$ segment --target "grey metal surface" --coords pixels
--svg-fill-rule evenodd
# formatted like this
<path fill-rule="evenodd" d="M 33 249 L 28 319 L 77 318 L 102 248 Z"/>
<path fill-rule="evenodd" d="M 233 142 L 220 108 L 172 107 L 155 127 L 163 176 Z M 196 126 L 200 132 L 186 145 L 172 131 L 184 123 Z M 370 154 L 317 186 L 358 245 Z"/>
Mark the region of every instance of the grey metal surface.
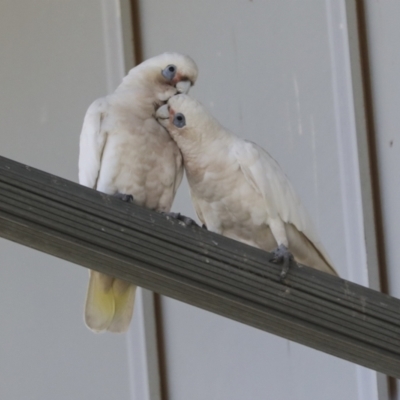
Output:
<path fill-rule="evenodd" d="M 132 204 L 126 204 L 114 198 L 0 156 L 0 235 L 11 240 L 133 283 L 257 328 L 264 330 L 393 376 L 400 377 L 400 300 L 309 268 L 292 268 L 284 282 L 280 280 L 281 267 L 269 261 L 271 254 L 210 232 L 202 228 L 181 226 L 180 222 Z"/>
<path fill-rule="evenodd" d="M 108 93 L 102 3 L 96 0 L 46 1 L 24 1 L 2 0 L 0 6 L 0 154 L 13 158 L 73 180 L 77 179 L 78 142 L 83 117 L 88 105 L 96 98 Z M 38 399 L 45 400 L 130 399 L 130 374 L 125 336 L 107 335 L 94 335 L 83 324 L 83 309 L 87 280 L 87 271 L 55 258 L 1 239 L 0 244 L 1 263 L 0 268 L 0 398 L 10 400 Z M 108 35 L 114 32 L 111 26 Z"/>

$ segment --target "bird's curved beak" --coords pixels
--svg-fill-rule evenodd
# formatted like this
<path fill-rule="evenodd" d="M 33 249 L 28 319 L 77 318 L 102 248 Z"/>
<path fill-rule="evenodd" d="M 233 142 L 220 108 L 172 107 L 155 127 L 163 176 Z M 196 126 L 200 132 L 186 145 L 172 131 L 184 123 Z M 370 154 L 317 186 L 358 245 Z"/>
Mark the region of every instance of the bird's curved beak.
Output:
<path fill-rule="evenodd" d="M 168 105 L 166 104 L 162 106 L 158 108 L 158 109 L 156 112 L 156 119 L 160 121 L 158 122 L 163 122 L 159 120 L 168 120 L 169 118 L 169 112 Z"/>
<path fill-rule="evenodd" d="M 180 81 L 176 84 L 176 88 L 178 91 L 178 93 L 182 93 L 187 94 L 189 91 L 191 86 L 191 82 L 188 80 L 184 80 L 186 81 Z"/>

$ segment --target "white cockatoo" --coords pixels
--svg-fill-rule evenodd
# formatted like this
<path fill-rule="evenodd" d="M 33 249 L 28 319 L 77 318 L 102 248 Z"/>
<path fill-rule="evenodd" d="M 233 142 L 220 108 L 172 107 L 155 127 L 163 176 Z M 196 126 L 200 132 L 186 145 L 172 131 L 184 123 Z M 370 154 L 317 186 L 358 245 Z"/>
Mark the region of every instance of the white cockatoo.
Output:
<path fill-rule="evenodd" d="M 256 144 L 239 138 L 224 128 L 199 102 L 184 94 L 171 97 L 167 104 L 158 109 L 156 115 L 158 120 L 169 132 L 181 151 L 194 207 L 199 219 L 209 230 L 273 253 L 275 261 L 283 263 L 282 279 L 286 274 L 292 257 L 299 263 L 306 265 L 331 274 L 337 274 L 314 230 L 312 223 L 288 179 L 276 161 L 262 148 Z"/>
<path fill-rule="evenodd" d="M 182 159 L 179 149 L 163 127 L 159 125 L 155 118 L 156 109 L 177 93 L 186 93 L 197 79 L 198 71 L 196 64 L 190 57 L 176 53 L 165 53 L 149 59 L 132 69 L 113 93 L 92 103 L 86 113 L 80 138 L 79 171 L 79 182 L 83 185 L 157 211 L 169 212 L 177 189 L 182 179 L 183 172 Z M 131 284 L 91 270 L 85 308 L 85 321 L 88 327 L 97 333 L 103 331 L 122 332 L 127 330 L 132 317 L 136 287 Z"/>

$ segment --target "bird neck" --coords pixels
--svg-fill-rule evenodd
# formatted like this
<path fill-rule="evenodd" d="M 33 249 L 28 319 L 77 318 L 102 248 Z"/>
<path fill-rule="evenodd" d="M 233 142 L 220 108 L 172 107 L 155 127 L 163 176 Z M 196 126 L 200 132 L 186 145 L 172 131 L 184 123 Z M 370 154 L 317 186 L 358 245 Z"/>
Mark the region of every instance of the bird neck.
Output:
<path fill-rule="evenodd" d="M 229 145 L 232 139 L 229 133 L 222 129 L 215 130 L 215 127 L 205 127 L 202 129 L 191 130 L 176 137 L 173 137 L 181 151 L 187 170 L 199 168 L 204 168 L 222 153 Z"/>

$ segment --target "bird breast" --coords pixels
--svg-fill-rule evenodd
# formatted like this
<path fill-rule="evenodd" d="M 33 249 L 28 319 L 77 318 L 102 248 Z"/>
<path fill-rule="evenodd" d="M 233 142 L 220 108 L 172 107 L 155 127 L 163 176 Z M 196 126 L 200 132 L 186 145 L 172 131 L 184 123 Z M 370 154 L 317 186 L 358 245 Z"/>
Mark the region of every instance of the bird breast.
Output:
<path fill-rule="evenodd" d="M 243 241 L 260 248 L 255 237 L 261 238 L 265 235 L 259 232 L 267 228 L 266 223 L 268 217 L 264 201 L 262 197 L 246 180 L 236 160 L 232 158 L 221 157 L 221 159 L 214 158 L 213 162 L 200 168 L 196 168 L 192 165 L 185 165 L 192 195 L 204 219 L 208 229 L 232 238 Z"/>
<path fill-rule="evenodd" d="M 131 130 L 125 129 L 112 130 L 107 135 L 107 139 L 103 154 L 97 189 L 103 192 L 111 194 L 120 193 L 132 195 L 136 204 L 152 209 L 170 209 L 173 199 L 173 187 L 176 175 L 176 154 L 177 150 L 176 146 L 164 129 L 154 121 L 156 125 L 156 129 L 151 129 L 147 126 L 140 129 Z"/>

